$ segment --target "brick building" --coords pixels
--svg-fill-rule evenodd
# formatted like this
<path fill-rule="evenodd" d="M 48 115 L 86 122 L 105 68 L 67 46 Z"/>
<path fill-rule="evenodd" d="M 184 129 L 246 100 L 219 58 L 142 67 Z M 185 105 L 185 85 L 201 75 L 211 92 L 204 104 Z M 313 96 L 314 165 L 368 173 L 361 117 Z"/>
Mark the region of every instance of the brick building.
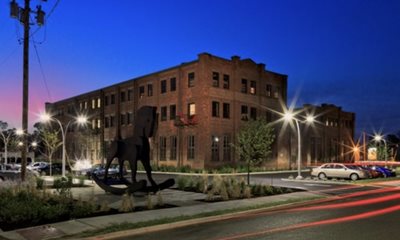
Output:
<path fill-rule="evenodd" d="M 173 67 L 60 101 L 46 104 L 46 109 L 54 114 L 56 118 L 65 124 L 81 113 L 88 115 L 90 119 L 90 127 L 84 128 L 70 125 L 67 137 L 67 152 L 69 158 L 88 158 L 95 162 L 102 162 L 106 153 L 108 143 L 119 135 L 123 138 L 133 135 L 134 114 L 139 107 L 145 105 L 157 106 L 159 117 L 159 122 L 157 134 L 151 141 L 152 148 L 151 155 L 154 163 L 166 165 L 181 166 L 189 165 L 194 168 L 212 168 L 225 165 L 233 165 L 237 164 L 231 144 L 234 140 L 241 125 L 245 120 L 262 116 L 273 122 L 273 116 L 265 107 L 282 112 L 282 104 L 286 106 L 287 76 L 266 70 L 264 64 L 258 64 L 250 59 L 241 59 L 237 55 L 228 60 L 205 53 L 199 54 L 197 60 Z M 287 150 L 281 147 L 283 139 L 278 139 L 274 145 L 272 157 L 267 164 L 274 168 L 287 168 Z"/>
<path fill-rule="evenodd" d="M 354 160 L 354 154 L 353 149 L 354 145 L 355 113 L 342 111 L 342 108 L 331 104 L 323 104 L 320 106 L 305 104 L 302 108 L 296 109 L 304 119 L 306 115 L 311 115 L 315 116 L 315 122 L 312 124 L 301 124 L 302 144 L 302 160 L 304 165 L 315 165 L 326 162 L 350 162 Z M 298 143 L 292 138 L 292 147 Z"/>
<path fill-rule="evenodd" d="M 81 127 L 71 124 L 67 134 L 67 154 L 70 159 L 89 159 L 94 163 L 104 162 L 108 144 L 119 135 L 123 138 L 133 135 L 134 114 L 139 107 L 146 105 L 156 106 L 159 118 L 157 135 L 151 139 L 151 157 L 154 165 L 189 166 L 193 168 L 214 168 L 222 166 L 235 166 L 239 162 L 231 146 L 242 124 L 250 118 L 264 117 L 268 122 L 278 122 L 273 125 L 278 137 L 273 144 L 272 155 L 265 163 L 268 168 L 285 169 L 292 167 L 293 162 L 289 160 L 295 158 L 293 141 L 290 131 L 280 131 L 282 125 L 274 111 L 282 113 L 287 101 L 287 76 L 267 70 L 264 64 L 258 64 L 251 60 L 234 56 L 230 59 L 225 59 L 202 52 L 196 60 L 163 70 L 53 103 L 46 103 L 46 110 L 50 112 L 65 125 L 79 114 L 86 114 L 90 120 L 90 127 Z M 326 118 L 329 125 L 319 125 L 316 133 L 305 130 L 304 152 L 303 161 L 310 163 L 317 161 L 326 161 L 329 151 L 327 146 L 331 143 L 346 142 L 354 135 L 354 114 L 342 112 L 337 106 L 304 106 L 318 113 L 328 114 L 320 117 L 323 123 Z M 342 121 L 351 121 L 348 131 L 342 127 Z M 336 156 L 341 150 L 335 150 Z"/>

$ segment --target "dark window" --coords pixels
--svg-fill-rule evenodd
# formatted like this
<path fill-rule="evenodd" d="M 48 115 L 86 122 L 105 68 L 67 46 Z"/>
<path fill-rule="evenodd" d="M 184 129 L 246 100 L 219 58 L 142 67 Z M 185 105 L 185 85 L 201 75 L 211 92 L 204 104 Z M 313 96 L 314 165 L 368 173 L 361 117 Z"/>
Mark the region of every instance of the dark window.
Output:
<path fill-rule="evenodd" d="M 211 147 L 211 160 L 214 161 L 219 161 L 219 138 L 215 136 L 212 136 L 211 139 L 212 142 Z"/>
<path fill-rule="evenodd" d="M 111 104 L 115 104 L 115 96 L 113 93 L 111 96 Z"/>
<path fill-rule="evenodd" d="M 194 87 L 195 73 L 193 72 L 189 73 L 188 74 L 188 87 Z"/>
<path fill-rule="evenodd" d="M 108 106 L 109 102 L 109 97 L 108 96 L 104 96 L 104 105 L 107 106 Z"/>
<path fill-rule="evenodd" d="M 160 135 L 160 161 L 165 161 L 166 159 L 166 137 L 161 137 Z"/>
<path fill-rule="evenodd" d="M 153 85 L 152 84 L 148 84 L 147 87 L 148 92 L 148 96 L 153 96 Z"/>
<path fill-rule="evenodd" d="M 231 161 L 231 143 L 230 136 L 228 135 L 224 135 L 223 140 L 223 161 Z"/>
<path fill-rule="evenodd" d="M 167 119 L 167 107 L 163 106 L 165 107 L 161 107 L 161 121 L 166 121 Z"/>
<path fill-rule="evenodd" d="M 130 112 L 126 114 L 126 124 L 132 124 L 133 118 L 133 114 L 134 113 Z"/>
<path fill-rule="evenodd" d="M 275 98 L 279 98 L 280 94 L 280 88 L 278 87 L 276 87 L 274 92 L 274 96 Z"/>
<path fill-rule="evenodd" d="M 246 79 L 242 79 L 241 86 L 241 92 L 243 93 L 247 93 L 247 80 Z"/>
<path fill-rule="evenodd" d="M 170 160 L 176 160 L 177 158 L 177 137 L 175 136 L 171 136 L 170 139 Z"/>
<path fill-rule="evenodd" d="M 242 105 L 241 108 L 241 120 L 247 121 L 248 119 L 248 107 L 244 105 Z"/>
<path fill-rule="evenodd" d="M 171 78 L 170 81 L 170 91 L 176 91 L 176 78 Z"/>
<path fill-rule="evenodd" d="M 115 117 L 113 116 L 111 116 L 110 119 L 110 127 L 114 127 L 115 123 L 114 125 L 115 121 Z"/>
<path fill-rule="evenodd" d="M 140 98 L 144 97 L 145 87 L 144 86 L 140 86 L 139 89 L 139 98 Z"/>
<path fill-rule="evenodd" d="M 120 125 L 124 125 L 125 123 L 125 114 L 120 114 Z"/>
<path fill-rule="evenodd" d="M 167 81 L 166 80 L 162 80 L 161 83 L 161 91 L 162 95 L 164 93 L 166 93 L 167 89 Z"/>
<path fill-rule="evenodd" d="M 219 87 L 219 73 L 217 72 L 213 72 L 212 75 L 213 83 L 212 81 L 212 86 L 215 87 Z"/>
<path fill-rule="evenodd" d="M 223 88 L 225 89 L 229 89 L 230 87 L 230 76 L 226 74 L 224 74 L 223 77 Z"/>
<path fill-rule="evenodd" d="M 257 109 L 255 108 L 251 108 L 250 111 L 250 117 L 252 120 L 256 120 L 257 118 Z"/>
<path fill-rule="evenodd" d="M 213 101 L 212 104 L 212 117 L 219 117 L 219 102 Z"/>
<path fill-rule="evenodd" d="M 170 105 L 170 120 L 175 120 L 176 116 L 176 105 Z"/>
<path fill-rule="evenodd" d="M 105 117 L 104 122 L 105 129 L 106 127 L 107 129 L 110 125 L 110 118 L 109 117 Z"/>
<path fill-rule="evenodd" d="M 127 93 L 127 97 L 128 99 L 126 100 L 131 101 L 133 98 L 133 91 L 132 90 L 128 90 Z"/>
<path fill-rule="evenodd" d="M 121 102 L 125 102 L 126 98 L 125 100 L 125 92 L 121 92 L 120 94 L 120 98 Z"/>
<path fill-rule="evenodd" d="M 223 118 L 225 118 L 229 119 L 230 117 L 230 104 L 228 103 L 223 103 Z"/>
<path fill-rule="evenodd" d="M 266 113 L 266 119 L 267 123 L 271 123 L 272 121 L 272 113 L 268 111 Z"/>
<path fill-rule="evenodd" d="M 266 86 L 266 95 L 269 97 L 273 96 L 272 95 L 272 85 L 268 84 Z"/>
<path fill-rule="evenodd" d="M 187 147 L 188 145 L 187 154 L 187 159 L 194 159 L 195 157 L 195 136 L 191 135 L 189 135 L 188 138 L 188 142 Z"/>
<path fill-rule="evenodd" d="M 250 84 L 250 94 L 251 94 L 255 95 L 256 93 L 256 82 L 255 81 L 251 81 Z"/>

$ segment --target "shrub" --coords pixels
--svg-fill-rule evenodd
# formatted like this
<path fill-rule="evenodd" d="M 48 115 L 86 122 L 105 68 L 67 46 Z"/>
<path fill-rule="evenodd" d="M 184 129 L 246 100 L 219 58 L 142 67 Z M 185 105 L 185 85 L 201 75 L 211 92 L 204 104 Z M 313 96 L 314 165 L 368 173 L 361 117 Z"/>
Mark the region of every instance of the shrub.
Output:
<path fill-rule="evenodd" d="M 44 189 L 44 179 L 40 177 L 36 177 L 36 188 L 39 189 Z"/>

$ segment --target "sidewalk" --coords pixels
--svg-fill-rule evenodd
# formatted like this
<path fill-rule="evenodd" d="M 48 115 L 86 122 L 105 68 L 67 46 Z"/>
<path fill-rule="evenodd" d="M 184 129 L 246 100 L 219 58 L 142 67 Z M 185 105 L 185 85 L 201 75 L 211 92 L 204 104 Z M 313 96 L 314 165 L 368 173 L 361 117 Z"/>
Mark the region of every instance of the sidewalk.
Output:
<path fill-rule="evenodd" d="M 34 227 L 5 232 L 0 231 L 0 238 L 28 240 L 55 238 L 61 237 L 67 235 L 80 233 L 84 231 L 91 230 L 101 229 L 112 224 L 125 223 L 123 222 L 135 223 L 152 220 L 182 216 L 190 216 L 202 213 L 210 213 L 216 211 L 241 208 L 276 202 L 284 202 L 288 200 L 292 200 L 316 197 L 321 195 L 309 192 L 297 192 L 286 194 L 255 198 L 251 199 L 233 200 L 221 202 L 208 203 L 203 201 L 206 195 L 201 193 L 186 192 L 170 189 L 166 189 L 160 192 L 163 203 L 176 206 L 176 207 L 119 214 L 97 217 L 78 219 L 41 226 Z M 122 201 L 120 196 L 113 195 L 106 193 L 96 185 L 91 186 L 93 187 L 75 188 L 71 189 L 75 198 L 80 197 L 83 201 L 94 197 L 99 204 L 104 201 L 108 202 L 109 207 L 118 209 Z M 135 206 L 147 206 L 147 195 L 135 196 Z M 159 197 L 156 195 L 150 195 L 153 203 L 156 204 Z"/>

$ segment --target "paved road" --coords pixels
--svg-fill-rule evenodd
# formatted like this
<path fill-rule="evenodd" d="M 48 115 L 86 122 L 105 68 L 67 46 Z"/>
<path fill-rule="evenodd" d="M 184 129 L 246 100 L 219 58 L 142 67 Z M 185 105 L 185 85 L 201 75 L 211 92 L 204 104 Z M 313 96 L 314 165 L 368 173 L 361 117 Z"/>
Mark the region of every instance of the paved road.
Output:
<path fill-rule="evenodd" d="M 227 240 L 240 239 L 328 239 L 352 240 L 357 239 L 398 239 L 400 235 L 399 221 L 400 217 L 400 187 L 387 187 L 383 188 L 373 187 L 363 188 L 344 188 L 334 191 L 336 195 L 327 200 L 322 200 L 317 203 L 303 205 L 282 210 L 266 211 L 250 214 L 241 214 L 227 220 L 211 222 L 163 231 L 153 232 L 142 235 L 131 236 L 118 239 L 142 239 L 146 240 L 155 239 L 171 240 L 182 239 L 188 240 L 197 239 Z"/>

